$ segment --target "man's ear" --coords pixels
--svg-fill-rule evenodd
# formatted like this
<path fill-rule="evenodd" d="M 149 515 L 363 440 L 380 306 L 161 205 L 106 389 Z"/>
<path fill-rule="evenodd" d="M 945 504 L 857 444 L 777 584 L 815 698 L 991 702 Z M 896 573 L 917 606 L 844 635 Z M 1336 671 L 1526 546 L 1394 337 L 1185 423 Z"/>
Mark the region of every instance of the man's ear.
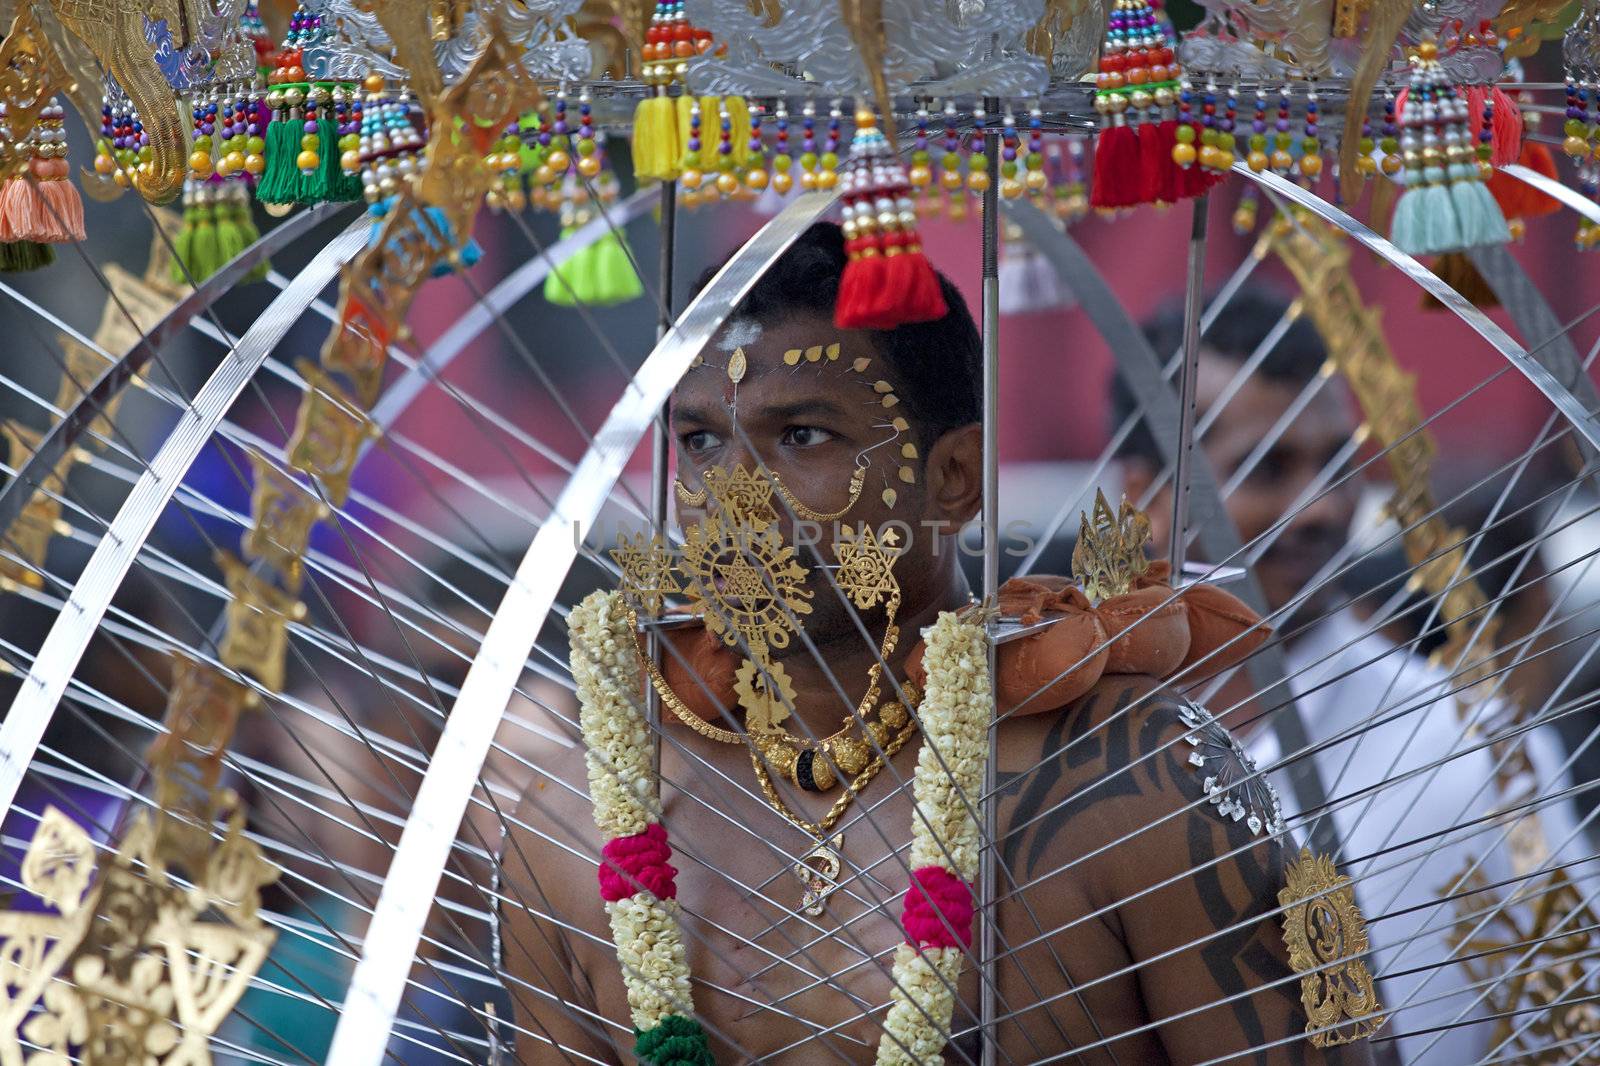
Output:
<path fill-rule="evenodd" d="M 973 423 L 945 432 L 932 446 L 926 458 L 925 471 L 927 481 L 925 519 L 945 523 L 941 533 L 954 533 L 977 515 L 981 505 L 983 472 L 982 433 L 980 424 Z"/>

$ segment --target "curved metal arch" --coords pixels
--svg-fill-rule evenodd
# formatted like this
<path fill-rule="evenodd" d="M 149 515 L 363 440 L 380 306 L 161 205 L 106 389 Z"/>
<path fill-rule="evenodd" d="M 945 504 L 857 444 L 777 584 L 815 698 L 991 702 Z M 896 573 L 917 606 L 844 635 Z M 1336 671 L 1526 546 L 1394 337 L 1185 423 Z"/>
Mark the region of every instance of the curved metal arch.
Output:
<path fill-rule="evenodd" d="M 1025 200 L 1004 201 L 1004 210 L 1024 228 L 1029 244 L 1049 262 L 1069 289 L 1078 295 L 1080 305 L 1116 357 L 1118 370 L 1136 397 L 1167 466 L 1177 458 L 1180 420 L 1179 398 L 1165 378 L 1159 358 L 1083 248 L 1049 216 Z M 1213 560 L 1232 559 L 1243 552 L 1243 543 L 1223 503 L 1214 472 L 1202 451 L 1196 450 L 1189 456 L 1190 523 L 1204 552 Z M 1268 640 L 1246 663 L 1258 693 L 1284 685 L 1287 669 L 1280 643 Z M 1272 716 L 1270 724 L 1285 752 L 1303 751 L 1310 740 L 1291 693 L 1284 687 L 1282 709 Z M 1314 760 L 1303 759 L 1289 768 L 1290 781 L 1301 810 L 1322 810 L 1327 794 Z M 1252 569 L 1245 567 L 1238 595 L 1259 614 L 1267 614 L 1267 604 Z M 1337 842 L 1320 836 L 1332 831 L 1326 820 L 1317 821 L 1318 847 L 1332 855 Z"/>
<path fill-rule="evenodd" d="M 375 907 L 328 1056 L 328 1066 L 379 1066 L 445 861 L 513 689 L 577 551 L 576 541 L 582 527 L 593 523 L 623 469 L 694 357 L 738 302 L 795 238 L 835 203 L 837 192 L 814 192 L 801 195 L 772 219 L 722 268 L 655 347 L 609 415 L 526 552 L 493 617 L 458 694 L 414 802 Z"/>
<path fill-rule="evenodd" d="M 71 450 L 111 398 L 148 365 L 158 348 L 189 325 L 196 316 L 207 310 L 243 276 L 319 223 L 352 206 L 344 203 L 318 205 L 295 215 L 268 232 L 188 294 L 127 352 L 111 363 L 55 425 L 45 434 L 34 454 L 18 469 L 16 476 L 0 488 L 0 531 L 11 529 L 38 487 L 46 480 L 58 461 Z"/>
<path fill-rule="evenodd" d="M 1255 174 L 1244 162 L 1235 162 L 1232 170 L 1259 185 L 1268 192 L 1300 205 L 1342 230 L 1400 270 L 1487 341 L 1498 352 L 1548 398 L 1589 446 L 1600 450 L 1600 421 L 1539 357 L 1528 352 L 1479 309 L 1416 260 L 1346 212 L 1270 171 Z"/>
<path fill-rule="evenodd" d="M 0 727 L 0 826 L 9 812 L 17 790 L 70 679 L 115 594 L 160 514 L 225 413 L 307 305 L 366 244 L 370 224 L 362 215 L 331 240 L 268 306 L 211 374 L 113 518 L 48 633 Z"/>
<path fill-rule="evenodd" d="M 1508 164 L 1497 169 L 1533 187 L 1596 223 L 1600 223 L 1600 205 L 1560 182 L 1520 164 Z"/>

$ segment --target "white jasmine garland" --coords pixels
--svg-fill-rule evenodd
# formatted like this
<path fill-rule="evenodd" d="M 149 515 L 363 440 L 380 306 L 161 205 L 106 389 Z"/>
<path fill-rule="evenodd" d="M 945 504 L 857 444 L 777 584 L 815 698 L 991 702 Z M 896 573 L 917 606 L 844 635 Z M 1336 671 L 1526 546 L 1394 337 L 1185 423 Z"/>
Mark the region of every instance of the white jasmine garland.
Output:
<path fill-rule="evenodd" d="M 918 711 L 923 737 L 913 784 L 916 811 L 913 816 L 910 867 L 942 866 L 970 885 L 977 875 L 980 831 L 975 818 L 989 746 L 989 731 L 994 707 L 986 636 L 981 625 L 944 611 L 928 631 L 924 659 L 927 685 Z M 899 946 L 892 971 L 895 985 L 876 1059 L 878 1066 L 908 1066 L 942 1062 L 965 950 L 947 947 L 919 949 L 910 943 Z"/>

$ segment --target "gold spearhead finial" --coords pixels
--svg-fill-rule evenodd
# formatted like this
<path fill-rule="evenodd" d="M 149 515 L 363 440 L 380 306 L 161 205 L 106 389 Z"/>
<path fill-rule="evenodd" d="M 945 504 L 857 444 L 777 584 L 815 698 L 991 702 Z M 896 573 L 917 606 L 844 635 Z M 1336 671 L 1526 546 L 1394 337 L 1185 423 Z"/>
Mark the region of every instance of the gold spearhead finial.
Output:
<path fill-rule="evenodd" d="M 1144 549 L 1151 536 L 1149 516 L 1134 507 L 1124 498 L 1114 514 L 1102 490 L 1097 490 L 1092 514 L 1081 515 L 1079 536 L 1072 557 L 1073 575 L 1093 604 L 1131 591 L 1136 578 L 1146 571 L 1148 564 Z"/>

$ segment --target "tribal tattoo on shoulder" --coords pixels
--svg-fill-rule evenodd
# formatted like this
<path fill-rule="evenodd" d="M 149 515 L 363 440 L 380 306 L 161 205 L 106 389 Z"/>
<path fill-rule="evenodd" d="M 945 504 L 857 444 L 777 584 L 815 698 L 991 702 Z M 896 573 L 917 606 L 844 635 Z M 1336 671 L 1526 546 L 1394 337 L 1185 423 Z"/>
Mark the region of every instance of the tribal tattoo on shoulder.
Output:
<path fill-rule="evenodd" d="M 1202 706 L 1159 690 L 1131 686 L 1094 694 L 1059 714 L 1025 772 L 999 774 L 998 793 L 1014 799 L 1000 854 L 1019 882 L 1031 881 L 1062 860 L 1044 861 L 1069 827 L 1116 804 L 1144 801 L 1152 808 L 1173 812 L 1187 839 L 1191 873 L 1177 888 L 1193 893 L 1214 932 L 1193 949 L 1235 1019 L 1245 1046 L 1258 1050 L 1234 1061 L 1276 1065 L 1312 1061 L 1324 1064 L 1367 1062 L 1366 1052 L 1333 1046 L 1314 1055 L 1300 1035 L 1305 1017 L 1298 985 L 1285 959 L 1271 949 L 1271 937 L 1278 937 L 1277 894 L 1285 881 L 1286 847 L 1293 844 L 1276 791 L 1225 727 Z M 1270 1033 L 1262 1011 L 1274 998 L 1280 1002 L 1270 1013 L 1275 1019 Z"/>

